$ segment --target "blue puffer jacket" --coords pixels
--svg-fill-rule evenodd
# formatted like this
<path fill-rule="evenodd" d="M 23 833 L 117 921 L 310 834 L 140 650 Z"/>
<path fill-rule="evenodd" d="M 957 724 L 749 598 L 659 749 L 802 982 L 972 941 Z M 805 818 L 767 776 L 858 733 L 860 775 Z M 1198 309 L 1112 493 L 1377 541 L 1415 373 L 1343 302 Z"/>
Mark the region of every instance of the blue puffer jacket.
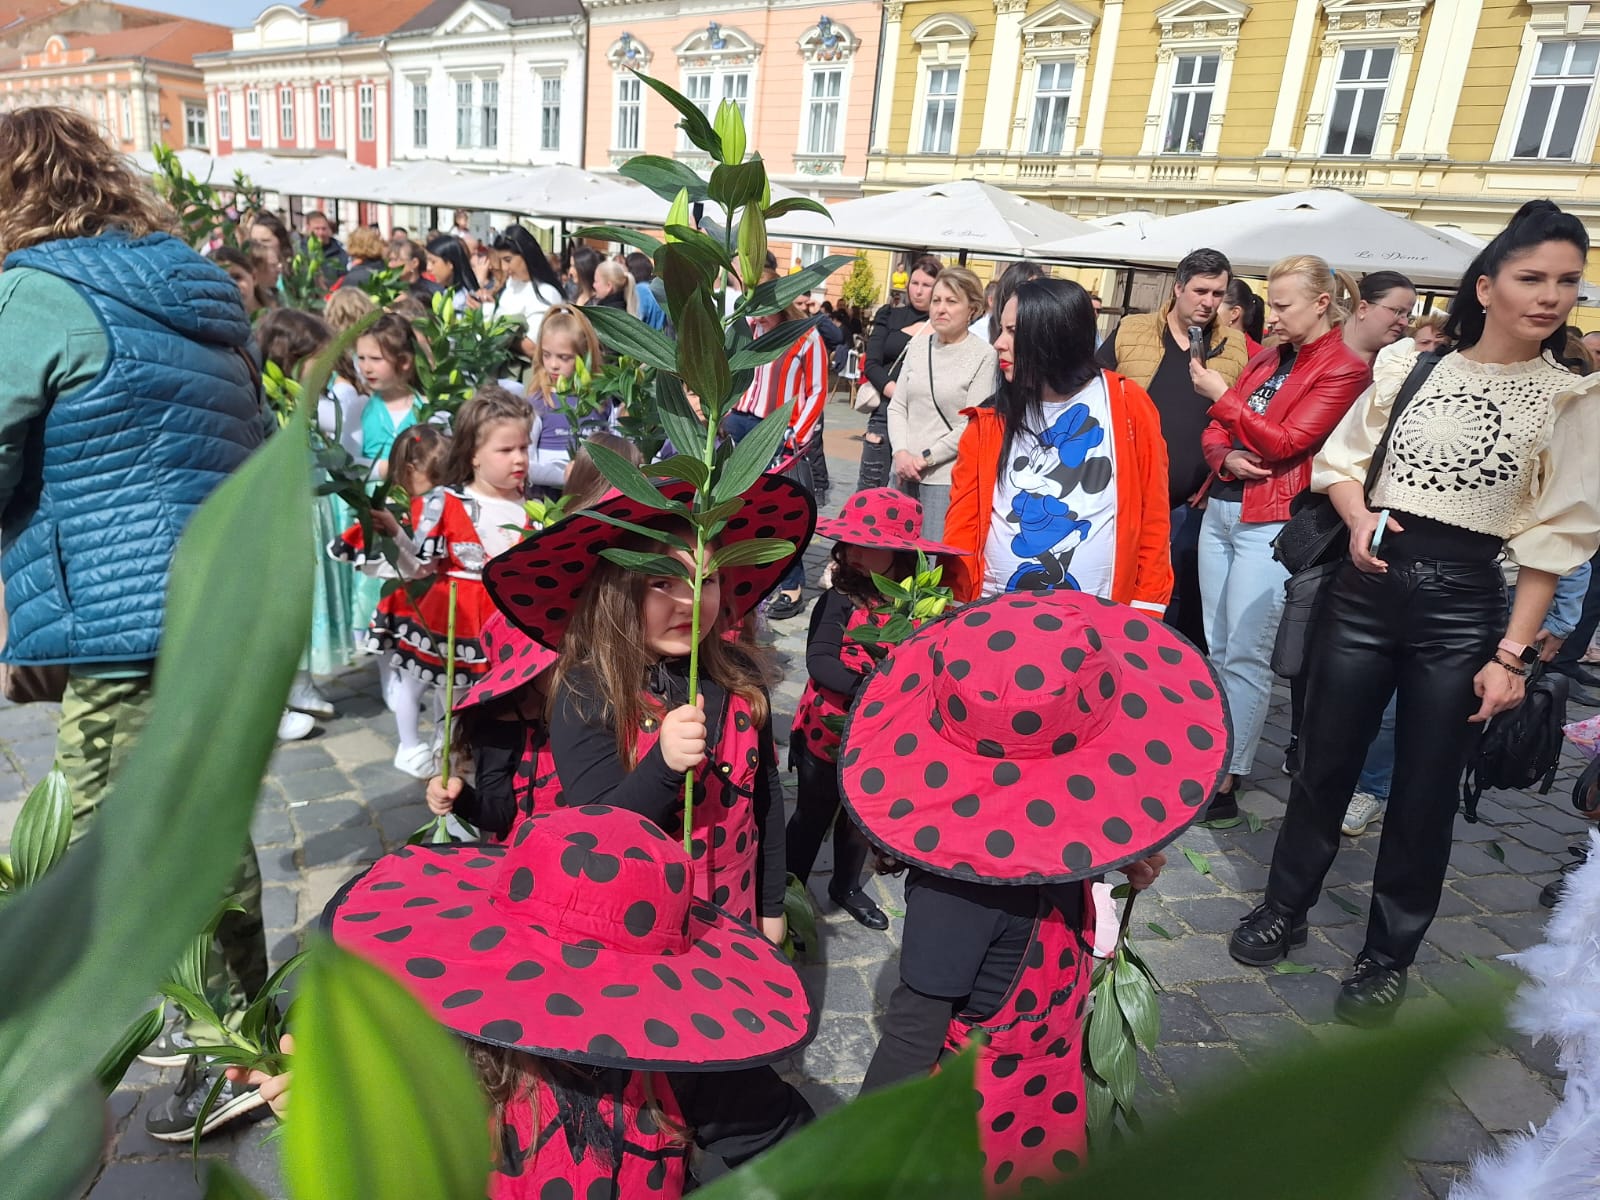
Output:
<path fill-rule="evenodd" d="M 10 625 L 4 660 L 10 663 L 88 665 L 153 659 L 160 643 L 168 575 L 178 538 L 197 507 L 264 439 L 260 401 L 248 349 L 252 330 L 233 280 L 178 239 L 161 233 L 136 240 L 112 232 L 97 237 L 56 240 L 10 254 L 4 267 L 44 271 L 69 282 L 99 316 L 108 340 L 110 355 L 98 379 L 58 398 L 28 436 L 24 479 L 3 514 L 0 564 Z"/>

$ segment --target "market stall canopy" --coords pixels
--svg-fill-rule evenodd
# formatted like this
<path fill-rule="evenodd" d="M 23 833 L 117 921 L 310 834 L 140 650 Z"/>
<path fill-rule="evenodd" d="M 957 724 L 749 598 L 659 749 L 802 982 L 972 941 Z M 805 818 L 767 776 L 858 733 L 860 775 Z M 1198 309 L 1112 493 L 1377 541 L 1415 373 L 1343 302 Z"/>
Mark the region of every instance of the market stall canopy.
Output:
<path fill-rule="evenodd" d="M 587 221 L 601 219 L 609 207 L 655 197 L 636 185 L 571 166 L 555 165 L 507 172 L 495 175 L 464 178 L 440 194 L 449 198 L 436 201 L 442 205 L 554 219 Z M 668 206 L 660 204 L 663 217 Z"/>
<path fill-rule="evenodd" d="M 1380 270 L 1396 270 L 1423 286 L 1454 287 L 1476 252 L 1463 238 L 1428 227 L 1334 189 L 1315 189 L 1215 207 L 1093 232 L 1089 236 L 1052 242 L 1034 248 L 1034 257 L 1056 261 L 1124 266 L 1173 267 L 1192 250 L 1207 246 L 1224 252 L 1238 273 L 1263 277 L 1274 263 L 1293 254 L 1316 254 L 1337 268 L 1360 275 Z"/>
<path fill-rule="evenodd" d="M 773 236 L 843 246 L 969 253 L 981 257 L 1019 258 L 1040 244 L 1064 241 L 1094 234 L 1095 228 L 1039 202 L 1027 200 L 981 181 L 965 180 L 875 195 L 830 205 L 831 221 L 815 213 L 794 213 L 774 220 L 768 230 Z"/>

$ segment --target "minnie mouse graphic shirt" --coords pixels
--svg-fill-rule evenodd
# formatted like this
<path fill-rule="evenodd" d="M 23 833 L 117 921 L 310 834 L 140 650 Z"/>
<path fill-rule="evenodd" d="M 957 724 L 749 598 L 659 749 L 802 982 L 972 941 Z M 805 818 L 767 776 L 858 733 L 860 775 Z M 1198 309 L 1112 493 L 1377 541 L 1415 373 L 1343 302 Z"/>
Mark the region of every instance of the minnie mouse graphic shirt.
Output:
<path fill-rule="evenodd" d="M 1114 572 L 1116 504 L 1114 452 L 1109 399 L 1102 373 L 1071 398 L 1043 405 L 1042 431 L 1017 430 L 997 477 L 990 525 L 985 546 L 984 595 L 1017 590 L 1039 590 L 1065 586 L 1102 597 L 1110 596 Z"/>

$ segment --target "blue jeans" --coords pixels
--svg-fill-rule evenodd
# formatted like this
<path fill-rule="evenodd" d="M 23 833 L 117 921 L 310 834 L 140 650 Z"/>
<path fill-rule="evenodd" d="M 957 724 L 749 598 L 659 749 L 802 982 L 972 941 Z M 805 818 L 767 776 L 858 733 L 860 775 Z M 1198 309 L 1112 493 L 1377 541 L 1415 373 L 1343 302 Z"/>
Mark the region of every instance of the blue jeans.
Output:
<path fill-rule="evenodd" d="M 1227 770 L 1236 775 L 1247 776 L 1253 768 L 1259 739 L 1270 705 L 1273 681 L 1270 659 L 1283 606 L 1287 570 L 1272 558 L 1271 544 L 1285 522 L 1248 523 L 1241 520 L 1241 502 L 1211 498 L 1205 512 L 1199 538 L 1199 575 L 1210 661 L 1223 682 L 1233 729 L 1233 756 Z"/>
<path fill-rule="evenodd" d="M 1395 763 L 1395 742 L 1396 698 L 1392 695 L 1382 715 L 1378 733 L 1369 746 L 1363 768 L 1357 783 L 1357 790 L 1370 794 L 1380 801 L 1386 801 L 1389 797 Z"/>
<path fill-rule="evenodd" d="M 723 430 L 733 443 L 737 444 L 759 424 L 762 418 L 749 413 L 736 410 L 726 414 L 722 423 Z"/>

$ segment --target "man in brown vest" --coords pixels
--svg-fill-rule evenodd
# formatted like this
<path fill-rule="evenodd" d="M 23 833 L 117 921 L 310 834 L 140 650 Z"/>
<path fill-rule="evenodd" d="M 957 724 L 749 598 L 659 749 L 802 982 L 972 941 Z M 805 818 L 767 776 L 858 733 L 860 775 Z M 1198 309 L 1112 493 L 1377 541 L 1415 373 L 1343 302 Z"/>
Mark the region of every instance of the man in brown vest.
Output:
<path fill-rule="evenodd" d="M 1222 252 L 1204 247 L 1190 253 L 1178 265 L 1172 295 L 1157 312 L 1127 315 L 1101 345 L 1097 357 L 1102 365 L 1133 380 L 1147 391 L 1158 409 L 1169 458 L 1169 498 L 1172 508 L 1172 562 L 1176 584 L 1166 620 L 1201 648 L 1205 648 L 1196 549 L 1202 510 L 1190 504 L 1205 484 L 1208 472 L 1199 441 L 1208 421 L 1209 400 L 1195 392 L 1190 377 L 1190 326 L 1204 330 L 1201 352 L 1207 365 L 1218 371 L 1231 387 L 1249 359 L 1243 333 L 1219 327 L 1215 318 L 1231 278 L 1231 264 Z"/>

